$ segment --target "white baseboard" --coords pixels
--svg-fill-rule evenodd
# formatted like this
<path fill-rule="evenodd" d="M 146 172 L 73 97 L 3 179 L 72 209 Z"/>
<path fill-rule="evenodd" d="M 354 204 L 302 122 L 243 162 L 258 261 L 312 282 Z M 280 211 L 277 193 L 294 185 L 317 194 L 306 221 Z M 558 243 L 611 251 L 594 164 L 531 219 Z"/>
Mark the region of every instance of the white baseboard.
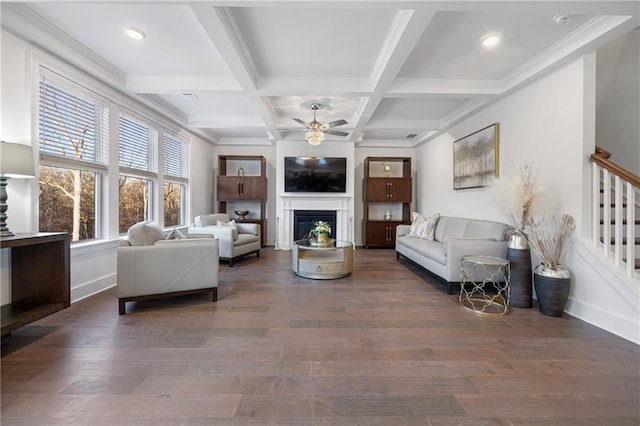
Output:
<path fill-rule="evenodd" d="M 73 303 L 115 286 L 117 282 L 116 280 L 117 274 L 113 273 L 79 284 L 71 289 L 71 302 Z"/>

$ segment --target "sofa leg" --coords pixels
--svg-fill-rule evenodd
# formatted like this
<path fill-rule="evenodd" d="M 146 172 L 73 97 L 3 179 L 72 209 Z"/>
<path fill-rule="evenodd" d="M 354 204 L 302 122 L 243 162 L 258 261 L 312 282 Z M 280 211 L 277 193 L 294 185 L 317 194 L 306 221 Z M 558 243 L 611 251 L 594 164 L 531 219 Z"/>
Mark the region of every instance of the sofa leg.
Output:
<path fill-rule="evenodd" d="M 400 253 L 396 251 L 396 259 L 399 260 L 400 258 Z"/>
<path fill-rule="evenodd" d="M 218 300 L 217 287 L 216 287 L 212 289 L 212 302 L 216 302 Z"/>
<path fill-rule="evenodd" d="M 231 257 L 228 262 L 229 262 L 229 267 L 233 267 L 233 260 Z"/>
<path fill-rule="evenodd" d="M 126 303 L 124 299 L 118 299 L 119 303 L 119 315 L 123 315 L 126 314 L 126 310 L 125 305 Z"/>
<path fill-rule="evenodd" d="M 256 253 L 258 259 L 260 256 L 260 251 L 259 249 Z"/>
<path fill-rule="evenodd" d="M 453 295 L 453 287 L 451 282 L 448 282 L 447 285 L 447 292 L 449 295 Z"/>

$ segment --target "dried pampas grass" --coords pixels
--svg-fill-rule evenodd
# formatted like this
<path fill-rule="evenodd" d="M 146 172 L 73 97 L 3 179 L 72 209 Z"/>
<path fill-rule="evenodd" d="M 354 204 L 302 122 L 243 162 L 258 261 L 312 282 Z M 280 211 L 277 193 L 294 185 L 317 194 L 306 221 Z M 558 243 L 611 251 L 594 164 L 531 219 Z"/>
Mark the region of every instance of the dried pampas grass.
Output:
<path fill-rule="evenodd" d="M 538 179 L 536 173 L 530 164 L 526 164 L 518 167 L 512 166 L 509 170 L 508 174 L 504 176 L 493 185 L 493 188 L 499 203 L 510 217 L 517 231 L 523 231 L 525 224 L 533 216 L 550 206 L 551 202 L 548 193 Z"/>
<path fill-rule="evenodd" d="M 561 262 L 568 249 L 573 241 L 571 237 L 575 229 L 575 222 L 573 217 L 568 214 L 562 214 L 561 218 L 557 216 L 536 217 L 530 218 L 525 225 L 525 232 L 530 245 L 536 250 L 545 266 L 552 268 L 556 268 L 561 265 Z"/>

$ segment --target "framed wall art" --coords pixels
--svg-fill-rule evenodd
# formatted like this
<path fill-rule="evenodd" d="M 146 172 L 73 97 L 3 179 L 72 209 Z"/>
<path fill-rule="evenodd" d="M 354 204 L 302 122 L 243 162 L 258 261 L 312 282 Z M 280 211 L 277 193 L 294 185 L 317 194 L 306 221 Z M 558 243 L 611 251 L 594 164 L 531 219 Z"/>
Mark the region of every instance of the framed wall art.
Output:
<path fill-rule="evenodd" d="M 499 124 L 495 123 L 486 127 L 453 142 L 453 184 L 454 190 L 460 189 L 480 187 L 484 186 L 490 183 L 494 177 L 499 177 Z"/>

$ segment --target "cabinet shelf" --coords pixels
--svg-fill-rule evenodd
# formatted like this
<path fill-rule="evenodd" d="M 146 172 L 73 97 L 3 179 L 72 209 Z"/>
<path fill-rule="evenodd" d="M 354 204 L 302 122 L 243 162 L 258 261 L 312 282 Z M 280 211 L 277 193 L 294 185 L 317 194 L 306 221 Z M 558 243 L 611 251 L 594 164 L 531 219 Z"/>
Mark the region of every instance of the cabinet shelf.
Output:
<path fill-rule="evenodd" d="M 363 227 L 363 242 L 366 248 L 379 247 L 390 248 L 395 246 L 395 227 L 400 224 L 408 224 L 410 220 L 410 211 L 412 196 L 411 157 L 366 157 L 364 164 L 363 195 L 364 208 Z M 391 214 L 391 221 L 384 218 Z"/>
<path fill-rule="evenodd" d="M 258 223 L 261 228 L 262 247 L 266 244 L 266 211 L 267 191 L 266 160 L 264 156 L 235 155 L 220 155 L 218 159 L 218 172 L 216 188 L 217 192 L 218 212 L 228 214 L 230 218 L 235 218 L 234 210 L 250 210 L 249 216 L 242 222 L 249 223 Z"/>

